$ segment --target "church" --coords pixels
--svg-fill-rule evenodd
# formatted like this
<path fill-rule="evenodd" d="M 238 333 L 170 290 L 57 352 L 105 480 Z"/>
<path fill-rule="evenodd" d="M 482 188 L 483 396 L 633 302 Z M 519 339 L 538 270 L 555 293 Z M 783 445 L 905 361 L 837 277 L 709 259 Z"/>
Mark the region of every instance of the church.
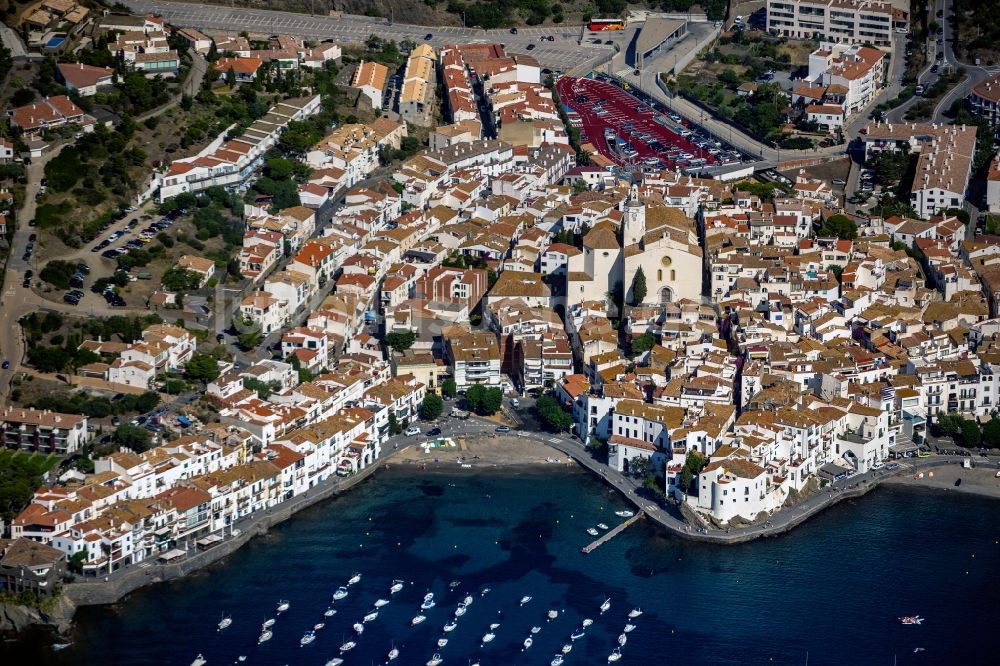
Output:
<path fill-rule="evenodd" d="M 679 210 L 668 206 L 654 194 L 641 198 L 638 187 L 633 185 L 625 203 L 620 227 L 610 220 L 599 221 L 583 238 L 583 253 L 569 257 L 566 276 L 565 306 L 567 310 L 584 301 L 608 299 L 611 293 L 624 288 L 626 304 L 636 305 L 633 292 L 635 276 L 641 268 L 645 278 L 647 289 L 643 304 L 658 305 L 684 299 L 699 301 L 702 293 L 702 251 L 698 243 L 696 223 Z"/>

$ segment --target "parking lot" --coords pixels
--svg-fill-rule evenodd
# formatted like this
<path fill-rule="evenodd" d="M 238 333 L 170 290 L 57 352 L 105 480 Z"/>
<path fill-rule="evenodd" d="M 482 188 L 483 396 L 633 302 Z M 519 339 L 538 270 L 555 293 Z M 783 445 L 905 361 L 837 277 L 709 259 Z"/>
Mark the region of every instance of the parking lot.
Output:
<path fill-rule="evenodd" d="M 721 143 L 686 126 L 680 117 L 668 113 L 656 103 L 641 100 L 610 83 L 586 78 L 563 77 L 556 83 L 561 102 L 568 107 L 570 122 L 581 130 L 581 143 L 591 143 L 596 150 L 619 166 L 641 166 L 653 169 L 687 169 L 740 161 L 740 154 L 726 150 Z"/>

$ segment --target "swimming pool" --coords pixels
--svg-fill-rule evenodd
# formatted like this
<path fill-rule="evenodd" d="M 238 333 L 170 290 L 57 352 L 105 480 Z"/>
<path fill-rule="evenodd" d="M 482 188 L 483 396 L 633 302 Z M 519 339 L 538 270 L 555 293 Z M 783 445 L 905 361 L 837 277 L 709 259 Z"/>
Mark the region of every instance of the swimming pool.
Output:
<path fill-rule="evenodd" d="M 46 48 L 53 49 L 57 48 L 63 44 L 66 39 L 66 35 L 54 35 L 45 44 Z"/>

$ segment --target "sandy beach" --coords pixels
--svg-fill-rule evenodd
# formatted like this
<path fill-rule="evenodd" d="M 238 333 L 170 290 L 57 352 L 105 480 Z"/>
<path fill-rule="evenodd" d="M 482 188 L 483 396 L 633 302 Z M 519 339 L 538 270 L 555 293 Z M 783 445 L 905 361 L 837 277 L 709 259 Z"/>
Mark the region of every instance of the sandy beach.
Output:
<path fill-rule="evenodd" d="M 914 474 L 896 476 L 885 479 L 882 483 L 924 488 L 941 491 L 959 492 L 1000 499 L 1000 478 L 996 478 L 997 468 L 983 467 L 967 469 L 957 464 L 947 464 L 923 471 L 923 478 L 915 478 Z M 960 485 L 956 487 L 955 483 L 958 478 L 963 479 Z"/>
<path fill-rule="evenodd" d="M 455 447 L 425 449 L 420 443 L 410 445 L 393 458 L 391 465 L 403 465 L 418 466 L 429 469 L 458 470 L 543 466 L 552 467 L 575 467 L 574 461 L 566 455 L 535 440 L 514 436 L 485 436 L 455 438 Z"/>

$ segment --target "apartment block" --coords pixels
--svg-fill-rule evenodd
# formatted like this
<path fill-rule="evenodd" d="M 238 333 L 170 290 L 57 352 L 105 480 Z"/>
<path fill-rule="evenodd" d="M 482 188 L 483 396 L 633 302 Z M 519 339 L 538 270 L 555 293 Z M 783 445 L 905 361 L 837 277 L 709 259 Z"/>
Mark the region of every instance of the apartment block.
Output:
<path fill-rule="evenodd" d="M 783 36 L 802 39 L 818 39 L 855 44 L 869 43 L 878 46 L 891 47 L 893 27 L 894 8 L 891 3 L 871 0 L 768 0 L 766 30 Z"/>

